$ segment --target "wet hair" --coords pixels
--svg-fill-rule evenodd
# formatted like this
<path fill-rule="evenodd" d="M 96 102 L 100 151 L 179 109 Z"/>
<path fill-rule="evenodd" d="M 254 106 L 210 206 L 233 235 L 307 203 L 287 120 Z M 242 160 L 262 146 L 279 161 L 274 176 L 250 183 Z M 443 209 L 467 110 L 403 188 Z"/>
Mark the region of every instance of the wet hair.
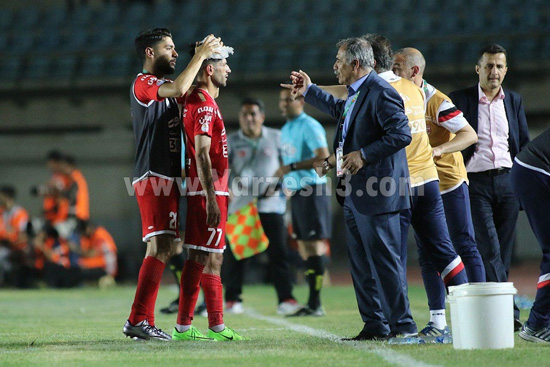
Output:
<path fill-rule="evenodd" d="M 263 101 L 261 99 L 249 97 L 247 97 L 242 100 L 240 105 L 241 107 L 244 105 L 257 105 L 261 113 L 265 113 L 265 105 Z"/>
<path fill-rule="evenodd" d="M 374 58 L 376 62 L 376 68 L 380 70 L 381 72 L 391 70 L 393 65 L 393 54 L 391 46 L 389 39 L 384 36 L 375 33 L 367 34 L 360 37 L 370 42 L 373 50 Z"/>
<path fill-rule="evenodd" d="M 480 65 L 482 57 L 486 53 L 490 54 L 494 54 L 503 53 L 506 58 L 507 54 L 506 49 L 500 45 L 495 43 L 493 43 L 487 45 L 480 50 L 477 64 Z"/>
<path fill-rule="evenodd" d="M 222 60 L 223 59 L 208 59 L 204 60 L 200 68 L 200 72 L 203 72 L 207 65 L 215 64 L 216 63 Z M 188 49 L 189 55 L 193 57 L 195 54 L 196 45 L 195 43 L 192 43 L 188 44 Z"/>
<path fill-rule="evenodd" d="M 9 185 L 5 185 L 5 186 L 0 187 L 0 193 L 12 199 L 15 199 L 16 195 L 16 190 L 14 186 Z"/>
<path fill-rule="evenodd" d="M 172 34 L 170 32 L 167 28 L 155 28 L 145 31 L 141 32 L 135 39 L 134 43 L 135 45 L 136 51 L 141 61 L 145 61 L 145 49 L 149 47 L 153 47 L 160 42 L 166 37 L 172 38 Z"/>

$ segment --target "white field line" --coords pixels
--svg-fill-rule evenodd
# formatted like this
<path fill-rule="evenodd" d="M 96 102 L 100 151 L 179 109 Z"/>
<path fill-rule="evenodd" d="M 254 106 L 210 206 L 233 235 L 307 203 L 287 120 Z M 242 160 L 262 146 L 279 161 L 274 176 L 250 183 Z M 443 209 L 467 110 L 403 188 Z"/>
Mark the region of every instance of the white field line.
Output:
<path fill-rule="evenodd" d="M 340 336 L 321 330 L 302 325 L 292 323 L 281 318 L 265 316 L 249 308 L 246 311 L 247 316 L 273 324 L 284 327 L 287 329 L 300 333 L 329 340 L 333 342 L 351 347 L 356 349 L 363 350 L 378 355 L 388 362 L 401 367 L 442 367 L 440 366 L 426 363 L 418 361 L 407 355 L 392 350 L 387 348 L 383 345 L 374 345 L 370 343 L 347 341 L 342 341 Z"/>

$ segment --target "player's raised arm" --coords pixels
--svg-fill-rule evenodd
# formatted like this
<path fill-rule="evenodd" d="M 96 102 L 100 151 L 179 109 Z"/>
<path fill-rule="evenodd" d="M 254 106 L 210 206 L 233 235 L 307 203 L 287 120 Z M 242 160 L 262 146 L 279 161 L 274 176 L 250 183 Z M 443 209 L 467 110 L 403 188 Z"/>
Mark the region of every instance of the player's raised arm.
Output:
<path fill-rule="evenodd" d="M 188 90 L 191 86 L 194 79 L 201 67 L 203 61 L 207 59 L 214 54 L 216 49 L 222 47 L 223 43 L 220 38 L 217 38 L 213 35 L 209 35 L 202 44 L 197 46 L 195 49 L 195 54 L 184 71 L 175 79 L 173 83 L 165 83 L 158 89 L 158 95 L 163 98 L 172 97 L 182 97 Z"/>

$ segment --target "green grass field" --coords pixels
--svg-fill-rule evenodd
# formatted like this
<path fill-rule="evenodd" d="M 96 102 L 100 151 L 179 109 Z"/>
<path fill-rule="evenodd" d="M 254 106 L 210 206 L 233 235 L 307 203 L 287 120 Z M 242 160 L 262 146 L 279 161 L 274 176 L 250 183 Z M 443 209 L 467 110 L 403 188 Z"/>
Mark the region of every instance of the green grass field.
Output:
<path fill-rule="evenodd" d="M 59 291 L 53 290 L 0 290 L 0 366 L 141 366 L 145 365 L 174 366 L 326 366 L 461 366 L 490 367 L 550 366 L 550 346 L 528 343 L 516 337 L 514 349 L 498 350 L 457 351 L 450 345 L 390 345 L 380 342 L 338 342 L 335 336 L 355 336 L 362 326 L 357 310 L 352 286 L 330 286 L 323 290 L 322 298 L 327 313 L 327 317 L 290 319 L 275 315 L 275 291 L 269 286 L 252 286 L 244 289 L 245 306 L 252 313 L 243 315 L 229 315 L 225 317 L 226 324 L 252 339 L 252 341 L 229 343 L 191 342 L 136 342 L 124 337 L 121 330 L 128 315 L 134 292 L 133 286 L 121 286 L 106 290 L 87 288 Z M 410 287 L 410 297 L 414 316 L 420 327 L 427 322 L 428 314 L 424 290 L 419 287 Z M 175 297 L 174 287 L 163 287 L 159 292 L 157 308 L 164 306 Z M 157 312 L 156 325 L 170 331 L 175 324 L 176 315 L 163 315 Z M 207 320 L 198 316 L 193 324 L 203 331 L 207 329 Z M 305 300 L 307 293 L 306 287 L 297 287 L 295 293 L 300 300 Z"/>

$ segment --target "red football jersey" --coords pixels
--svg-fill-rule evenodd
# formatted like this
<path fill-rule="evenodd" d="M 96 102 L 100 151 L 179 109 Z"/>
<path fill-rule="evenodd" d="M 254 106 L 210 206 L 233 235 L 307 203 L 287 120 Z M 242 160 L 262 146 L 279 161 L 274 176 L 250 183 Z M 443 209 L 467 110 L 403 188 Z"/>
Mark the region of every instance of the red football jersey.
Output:
<path fill-rule="evenodd" d="M 228 196 L 228 160 L 227 137 L 223 120 L 217 104 L 213 98 L 204 89 L 195 89 L 187 99 L 184 108 L 183 119 L 186 141 L 186 169 L 187 195 L 191 196 L 200 195 L 204 195 L 203 189 L 199 179 L 195 154 L 195 136 L 204 135 L 211 137 L 211 145 L 209 155 L 211 160 L 213 181 L 216 195 L 221 195 Z"/>

